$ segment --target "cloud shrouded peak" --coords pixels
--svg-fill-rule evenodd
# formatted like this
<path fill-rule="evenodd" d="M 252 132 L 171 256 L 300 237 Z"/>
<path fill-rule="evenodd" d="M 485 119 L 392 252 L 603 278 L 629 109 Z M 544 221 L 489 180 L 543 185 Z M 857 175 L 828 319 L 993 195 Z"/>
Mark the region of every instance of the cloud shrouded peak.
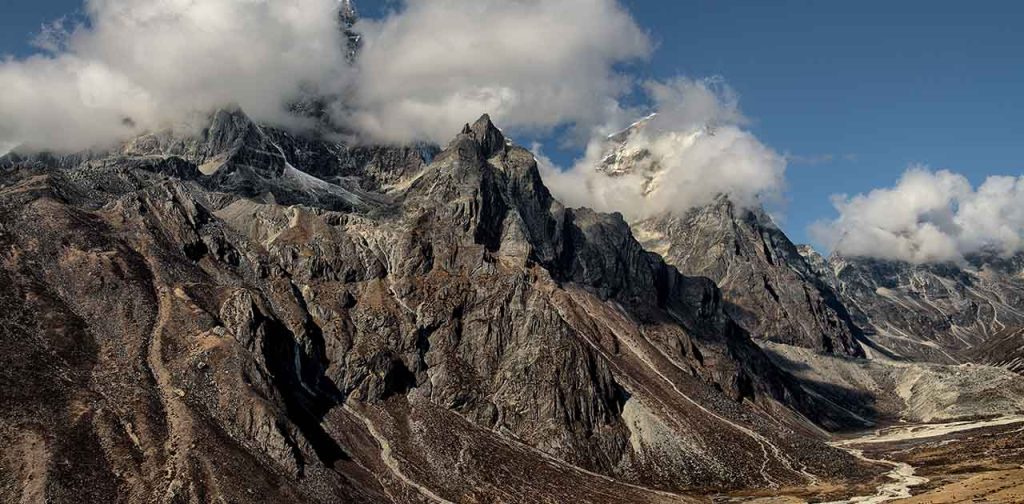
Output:
<path fill-rule="evenodd" d="M 488 113 L 507 128 L 544 130 L 568 124 L 583 135 L 619 110 L 618 99 L 634 85 L 632 78 L 615 69 L 617 64 L 645 58 L 652 48 L 647 35 L 616 0 L 406 0 L 383 19 L 356 22 L 352 2 L 333 0 L 163 0 L 86 0 L 84 22 L 70 27 L 61 22 L 46 25 L 34 44 L 45 52 L 25 59 L 0 61 L 0 145 L 19 144 L 29 149 L 75 150 L 110 143 L 140 132 L 185 123 L 218 107 L 238 105 L 257 121 L 286 126 L 298 126 L 300 121 L 288 108 L 302 97 L 325 98 L 334 123 L 371 141 L 402 142 L 425 140 L 442 142 L 468 118 Z"/>
<path fill-rule="evenodd" d="M 157 2 L 146 0 L 87 0 L 84 9 L 89 22 L 69 27 L 48 27 L 39 44 L 51 52 L 0 64 L 0 142 L 25 144 L 30 148 L 71 150 L 109 143 L 140 130 L 165 127 L 221 106 L 237 104 L 257 120 L 284 123 L 295 119 L 286 113 L 286 105 L 304 89 L 327 92 L 340 90 L 346 80 L 345 42 L 338 25 L 338 4 L 336 0 L 293 0 L 286 2 L 263 0 L 169 0 Z"/>
<path fill-rule="evenodd" d="M 958 261 L 970 254 L 983 252 L 1009 255 L 1024 251 L 1024 177 L 992 176 L 975 189 L 964 176 L 948 171 L 933 172 L 922 167 L 914 167 L 906 171 L 895 187 L 874 190 L 866 194 L 833 196 L 833 202 L 840 215 L 835 220 L 816 224 L 811 231 L 815 237 L 841 254 L 920 263 Z"/>
<path fill-rule="evenodd" d="M 680 78 L 666 82 L 649 82 L 644 87 L 658 112 L 620 132 L 591 142 L 584 157 L 570 170 L 561 171 L 549 165 L 545 171 L 546 181 L 556 195 L 569 205 L 586 206 L 605 211 L 620 211 L 632 218 L 642 218 L 667 212 L 681 213 L 692 208 L 713 203 L 722 194 L 740 206 L 754 206 L 779 198 L 784 187 L 785 159 L 743 128 L 747 121 L 740 111 L 735 93 L 718 79 L 694 80 Z"/>

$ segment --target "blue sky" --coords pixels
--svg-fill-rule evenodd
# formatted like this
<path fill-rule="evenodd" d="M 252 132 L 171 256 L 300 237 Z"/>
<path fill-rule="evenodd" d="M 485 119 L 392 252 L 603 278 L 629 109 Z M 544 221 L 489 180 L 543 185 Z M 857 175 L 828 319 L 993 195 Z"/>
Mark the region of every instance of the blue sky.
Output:
<path fill-rule="evenodd" d="M 892 184 L 910 162 L 959 171 L 977 184 L 990 174 L 1020 175 L 1024 170 L 1024 30 L 1024 5 L 1018 2 L 882 1 L 834 2 L 793 1 L 779 2 L 733 2 L 711 1 L 659 2 L 628 0 L 628 4 L 642 26 L 649 27 L 660 44 L 649 69 L 655 75 L 722 75 L 740 93 L 742 106 L 760 140 L 780 151 L 806 157 L 834 155 L 836 162 L 813 164 L 790 162 L 788 173 L 790 203 L 783 226 L 795 240 L 805 241 L 807 224 L 832 212 L 828 196 L 834 193 L 857 193 Z"/>
<path fill-rule="evenodd" d="M 828 196 L 835 193 L 857 193 L 892 184 L 912 162 L 957 171 L 976 183 L 993 174 L 1020 175 L 1024 170 L 1024 36 L 1021 29 L 1024 4 L 1006 1 L 985 2 L 979 5 L 948 1 L 854 2 L 672 1 L 624 0 L 625 4 L 658 45 L 650 61 L 633 69 L 642 76 L 653 78 L 721 76 L 741 95 L 741 107 L 752 122 L 749 126 L 764 143 L 793 157 L 788 169 L 788 201 L 783 226 L 795 241 L 807 241 L 806 228 L 811 222 L 834 215 Z M 27 40 L 45 22 L 81 8 L 78 0 L 0 0 L 0 53 L 22 56 L 33 51 Z M 362 0 L 359 4 L 364 14 L 376 17 L 389 3 Z M 547 148 L 559 162 L 566 163 L 578 153 Z"/>

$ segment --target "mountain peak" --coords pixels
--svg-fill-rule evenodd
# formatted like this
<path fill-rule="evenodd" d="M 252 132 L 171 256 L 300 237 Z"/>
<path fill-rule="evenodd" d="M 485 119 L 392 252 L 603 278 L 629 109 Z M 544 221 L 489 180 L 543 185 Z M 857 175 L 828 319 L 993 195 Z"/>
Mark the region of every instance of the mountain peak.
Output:
<path fill-rule="evenodd" d="M 493 123 L 489 115 L 485 113 L 476 121 L 471 125 L 467 123 L 462 129 L 461 134 L 469 136 L 480 145 L 480 154 L 486 159 L 498 153 L 504 151 L 507 142 L 503 134 Z"/>
<path fill-rule="evenodd" d="M 477 120 L 474 124 L 474 127 L 477 127 L 479 125 L 487 125 L 493 127 L 493 123 L 488 113 L 484 113 Z"/>
<path fill-rule="evenodd" d="M 813 268 L 761 207 L 743 206 L 725 195 L 718 195 L 712 202 L 677 216 L 667 214 L 631 224 L 645 246 L 661 255 L 684 274 L 711 278 L 722 289 L 730 316 L 757 339 L 809 348 L 827 353 L 858 357 L 864 354 L 857 342 L 858 331 L 829 283 L 816 276 Z"/>

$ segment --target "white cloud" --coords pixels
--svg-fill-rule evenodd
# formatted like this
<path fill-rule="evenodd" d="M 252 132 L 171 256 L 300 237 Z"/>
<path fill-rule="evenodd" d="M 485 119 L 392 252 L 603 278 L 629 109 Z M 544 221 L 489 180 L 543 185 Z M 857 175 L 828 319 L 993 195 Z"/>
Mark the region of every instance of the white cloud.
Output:
<path fill-rule="evenodd" d="M 607 148 L 605 135 L 638 112 L 622 106 L 622 97 L 636 89 L 636 81 L 621 65 L 646 58 L 653 48 L 649 37 L 617 0 L 406 0 L 382 20 L 361 20 L 355 28 L 362 34 L 362 49 L 354 65 L 346 59 L 346 40 L 338 25 L 339 0 L 86 0 L 87 23 L 73 27 L 62 20 L 46 26 L 35 41 L 44 54 L 0 63 L 0 143 L 66 151 L 106 145 L 144 131 L 185 125 L 218 107 L 237 104 L 257 121 L 289 126 L 299 120 L 285 110 L 302 89 L 337 98 L 330 110 L 335 120 L 373 141 L 407 142 L 413 140 L 448 141 L 462 124 L 486 113 L 511 132 L 541 133 L 566 125 L 573 140 L 590 141 L 585 158 L 567 172 L 547 168 L 546 177 L 555 193 L 569 204 L 618 211 L 634 216 L 689 209 L 725 193 L 740 204 L 755 204 L 781 193 L 786 159 L 763 145 L 747 130 L 734 93 L 719 80 L 648 82 L 642 87 L 659 114 L 627 139 L 625 148 L 650 153 L 636 174 L 613 179 L 594 172 Z M 644 190 L 653 170 L 656 190 Z"/>
<path fill-rule="evenodd" d="M 42 25 L 41 30 L 31 41 L 31 45 L 41 50 L 53 53 L 65 50 L 65 44 L 70 36 L 67 26 L 70 23 L 66 17 L 62 17 L 54 21 Z"/>
<path fill-rule="evenodd" d="M 591 142 L 584 157 L 565 172 L 543 162 L 545 180 L 556 196 L 570 206 L 586 206 L 603 211 L 619 211 L 631 218 L 641 218 L 666 212 L 682 213 L 691 208 L 711 203 L 719 195 L 728 195 L 732 201 L 745 207 L 777 200 L 783 191 L 786 162 L 784 157 L 764 145 L 751 133 L 743 128 L 747 121 L 740 111 L 735 93 L 718 79 L 702 80 L 678 79 L 668 82 L 650 82 L 644 86 L 659 113 L 635 128 L 618 148 L 630 157 L 628 173 L 612 177 L 599 170 L 614 143 L 608 137 L 599 137 Z"/>
<path fill-rule="evenodd" d="M 140 132 L 188 122 L 217 107 L 237 104 L 256 120 L 289 126 L 298 120 L 285 109 L 304 90 L 340 98 L 331 109 L 335 119 L 371 140 L 403 142 L 414 140 L 445 142 L 463 124 L 486 112 L 510 130 L 545 129 L 568 124 L 585 133 L 619 111 L 618 98 L 634 86 L 632 78 L 614 69 L 617 64 L 646 57 L 652 47 L 647 35 L 616 0 L 407 0 L 384 19 L 360 21 L 363 48 L 355 69 L 345 60 L 346 43 L 338 25 L 339 0 L 85 0 L 87 22 L 74 27 L 62 20 L 44 26 L 33 43 L 45 53 L 20 60 L 0 60 L 0 141 L 47 149 L 75 150 L 112 142 Z"/>
<path fill-rule="evenodd" d="M 184 121 L 217 107 L 236 103 L 257 120 L 284 123 L 295 120 L 286 113 L 285 104 L 296 97 L 301 85 L 331 93 L 342 89 L 348 72 L 345 67 L 344 44 L 337 26 L 337 0 L 290 0 L 286 2 L 267 0 L 86 0 L 85 10 L 90 23 L 65 31 L 61 23 L 46 26 L 35 44 L 51 52 L 0 64 L 0 141 L 56 150 L 74 150 L 110 142 L 142 129 L 158 128 Z"/>
<path fill-rule="evenodd" d="M 357 25 L 364 42 L 358 63 L 358 82 L 346 116 L 357 128 L 376 138 L 397 141 L 422 138 L 444 143 L 465 122 L 488 112 L 503 127 L 515 130 L 542 129 L 571 123 L 585 131 L 606 121 L 619 108 L 617 99 L 632 87 L 632 79 L 614 70 L 616 64 L 646 57 L 652 47 L 646 34 L 616 0 L 406 0 L 401 9 L 378 21 L 363 20 Z"/>
<path fill-rule="evenodd" d="M 812 228 L 812 236 L 844 255 L 865 256 L 916 263 L 958 261 L 968 254 L 987 251 L 1008 255 L 1024 250 L 1024 177 L 990 177 L 976 189 L 964 176 L 948 171 L 932 172 L 923 167 L 909 168 L 894 187 L 874 190 L 857 196 L 838 195 L 832 198 L 839 215 L 834 221 L 816 223 Z"/>

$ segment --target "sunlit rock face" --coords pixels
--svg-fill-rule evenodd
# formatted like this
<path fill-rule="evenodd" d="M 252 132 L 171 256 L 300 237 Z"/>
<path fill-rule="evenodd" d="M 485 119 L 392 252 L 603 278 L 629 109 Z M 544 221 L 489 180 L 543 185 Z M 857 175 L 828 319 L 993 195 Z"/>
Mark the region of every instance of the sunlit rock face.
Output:
<path fill-rule="evenodd" d="M 800 346 L 840 355 L 864 356 L 859 340 L 860 330 L 851 320 L 847 310 L 830 285 L 818 275 L 760 205 L 739 205 L 728 195 L 717 196 L 713 203 L 686 210 L 636 218 L 630 224 L 635 235 L 648 250 L 658 253 L 669 263 L 685 274 L 710 278 L 722 288 L 728 314 L 756 339 Z M 630 128 L 608 138 L 607 151 L 596 170 L 610 177 L 641 176 L 636 180 L 643 185 L 643 195 L 658 191 L 658 184 L 670 183 L 661 177 L 662 166 L 647 150 L 631 147 L 630 136 L 643 131 L 655 115 L 633 124 Z M 689 141 L 713 133 L 699 129 Z"/>
<path fill-rule="evenodd" d="M 490 500 L 505 495 L 589 499 L 596 502 L 686 501 L 674 494 L 761 485 L 803 484 L 813 477 L 854 477 L 866 470 L 854 457 L 826 445 L 812 422 L 831 428 L 856 424 L 846 413 L 805 393 L 794 379 L 776 367 L 733 318 L 729 300 L 709 279 L 685 276 L 641 244 L 621 216 L 563 208 L 544 187 L 532 153 L 508 141 L 486 116 L 457 134 L 446 148 L 363 146 L 292 134 L 252 122 L 238 109 L 211 114 L 208 126 L 191 134 L 159 133 L 136 138 L 111 151 L 64 156 L 7 156 L 0 160 L 0 212 L 3 410 L 0 419 L 7 482 L 51 500 L 114 501 L 249 500 L 254 494 L 273 502 L 417 502 L 429 498 Z"/>
<path fill-rule="evenodd" d="M 1024 279 L 1020 275 L 1024 254 L 1007 257 L 979 254 L 969 256 L 961 263 L 920 264 L 836 255 L 829 258 L 828 269 L 857 322 L 877 344 L 879 352 L 896 355 L 907 359 L 942 363 L 981 362 L 1008 366 L 1021 371 L 1021 331 L 1024 327 Z"/>

